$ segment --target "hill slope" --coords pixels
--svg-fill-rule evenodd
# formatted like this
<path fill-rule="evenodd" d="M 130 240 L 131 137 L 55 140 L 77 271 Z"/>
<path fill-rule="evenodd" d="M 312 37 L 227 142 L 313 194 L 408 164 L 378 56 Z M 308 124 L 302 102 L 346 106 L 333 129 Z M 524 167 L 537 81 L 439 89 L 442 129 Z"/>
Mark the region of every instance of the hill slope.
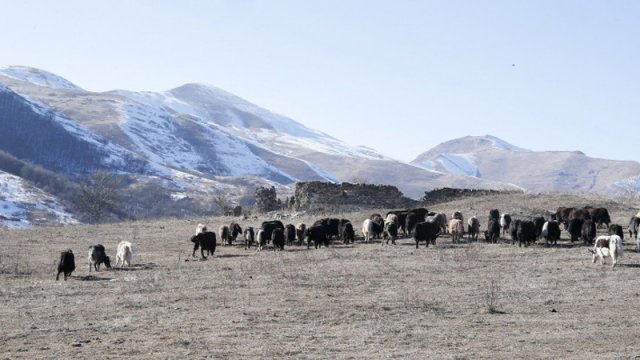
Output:
<path fill-rule="evenodd" d="M 619 161 L 591 158 L 581 152 L 553 151 L 536 152 L 514 146 L 493 136 L 468 136 L 443 143 L 418 156 L 410 163 L 427 169 L 454 174 L 460 174 L 487 180 L 514 184 L 532 192 L 593 192 L 610 196 L 617 196 L 640 191 L 640 163 L 632 161 Z"/>

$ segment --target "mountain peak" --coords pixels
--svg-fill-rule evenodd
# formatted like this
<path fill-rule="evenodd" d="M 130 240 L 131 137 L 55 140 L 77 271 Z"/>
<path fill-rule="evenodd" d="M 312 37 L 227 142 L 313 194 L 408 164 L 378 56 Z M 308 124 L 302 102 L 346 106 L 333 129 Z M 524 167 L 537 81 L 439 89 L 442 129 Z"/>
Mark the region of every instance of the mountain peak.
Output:
<path fill-rule="evenodd" d="M 67 89 L 80 90 L 81 88 L 60 76 L 54 74 L 47 71 L 31 67 L 23 66 L 2 66 L 0 69 L 0 75 L 16 80 L 27 82 L 39 86 L 48 87 L 58 89 Z"/>

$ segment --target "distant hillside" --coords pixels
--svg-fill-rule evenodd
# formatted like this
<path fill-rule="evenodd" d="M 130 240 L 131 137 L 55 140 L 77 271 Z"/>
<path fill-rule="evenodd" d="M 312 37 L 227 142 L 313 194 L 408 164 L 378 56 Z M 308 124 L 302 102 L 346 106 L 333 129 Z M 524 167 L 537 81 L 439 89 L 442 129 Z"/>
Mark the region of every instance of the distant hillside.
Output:
<path fill-rule="evenodd" d="M 517 147 L 493 136 L 468 136 L 443 143 L 418 156 L 411 163 L 426 169 L 516 185 L 524 190 L 534 192 L 593 192 L 608 196 L 622 196 L 640 191 L 640 163 L 633 161 L 620 161 L 590 158 L 581 152 L 551 151 L 535 152 Z"/>

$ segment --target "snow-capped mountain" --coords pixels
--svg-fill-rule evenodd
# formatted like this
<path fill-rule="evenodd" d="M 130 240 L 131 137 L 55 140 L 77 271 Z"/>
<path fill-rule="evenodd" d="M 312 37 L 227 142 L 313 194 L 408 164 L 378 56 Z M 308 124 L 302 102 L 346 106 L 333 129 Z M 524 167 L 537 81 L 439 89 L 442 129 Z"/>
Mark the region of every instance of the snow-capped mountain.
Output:
<path fill-rule="evenodd" d="M 611 196 L 621 195 L 640 190 L 640 163 L 633 161 L 619 161 L 591 158 L 578 151 L 549 151 L 535 152 L 515 146 L 493 136 L 469 136 L 445 142 L 418 156 L 411 164 L 431 170 L 454 174 L 460 174 L 493 181 L 513 184 L 533 192 L 557 191 L 564 192 L 574 192 L 589 191 Z"/>
<path fill-rule="evenodd" d="M 0 143 L 0 149 L 17 157 L 73 176 L 102 168 L 107 168 L 144 177 L 169 179 L 177 191 L 187 188 L 194 189 L 193 182 L 187 183 L 177 173 L 218 181 L 223 177 L 228 185 L 231 178 L 252 177 L 269 184 L 292 184 L 298 180 L 321 180 L 337 182 L 356 179 L 374 183 L 395 184 L 408 196 L 418 197 L 428 189 L 459 183 L 466 186 L 483 188 L 504 186 L 480 179 L 431 171 L 388 158 L 369 148 L 351 146 L 320 131 L 310 129 L 291 119 L 262 108 L 234 95 L 209 85 L 188 84 L 163 92 L 136 92 L 121 90 L 98 93 L 85 91 L 59 76 L 41 70 L 24 67 L 4 67 L 0 73 L 0 131 L 13 136 L 10 141 Z"/>

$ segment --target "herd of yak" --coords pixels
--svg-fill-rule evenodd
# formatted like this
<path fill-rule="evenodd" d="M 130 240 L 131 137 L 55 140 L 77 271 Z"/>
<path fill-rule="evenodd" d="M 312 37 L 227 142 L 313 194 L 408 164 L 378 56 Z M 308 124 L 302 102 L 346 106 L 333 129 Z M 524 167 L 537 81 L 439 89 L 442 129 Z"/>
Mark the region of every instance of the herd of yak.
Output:
<path fill-rule="evenodd" d="M 585 245 L 593 245 L 597 227 L 606 226 L 610 235 L 616 235 L 623 239 L 623 227 L 612 223 L 607 209 L 590 207 L 576 208 L 560 207 L 546 218 L 541 216 L 530 219 L 514 219 L 507 213 L 500 214 L 498 209 L 490 210 L 484 237 L 487 242 L 496 243 L 500 238 L 509 233 L 512 243 L 527 246 L 539 239 L 544 239 L 546 244 L 557 244 L 563 227 L 569 234 L 571 242 L 582 240 Z M 455 211 L 448 220 L 444 213 L 429 212 L 426 208 L 409 209 L 389 211 L 385 216 L 375 213 L 363 221 L 362 228 L 363 241 L 368 242 L 372 239 L 382 239 L 382 245 L 394 242 L 401 235 L 414 237 L 417 249 L 420 241 L 435 245 L 436 237 L 449 233 L 454 243 L 459 241 L 466 233 L 471 241 L 477 241 L 480 231 L 480 221 L 474 216 L 468 219 L 465 230 L 463 213 Z M 264 221 L 258 230 L 250 226 L 244 229 L 236 222 L 220 227 L 218 233 L 222 245 L 232 245 L 242 233 L 245 249 L 251 248 L 255 244 L 258 251 L 271 242 L 274 250 L 283 250 L 285 246 L 306 244 L 309 249 L 312 242 L 316 248 L 330 245 L 333 240 L 340 240 L 346 244 L 355 242 L 356 234 L 352 223 L 349 219 L 328 218 L 318 220 L 308 227 L 304 223 L 286 225 L 278 220 Z M 195 234 L 190 239 L 194 245 L 192 255 L 200 248 L 202 260 L 215 253 L 217 242 L 216 233 L 207 229 L 204 225 L 198 224 Z M 58 267 L 58 275 L 63 272 L 65 280 L 75 268 L 72 250 L 62 251 Z M 109 259 L 101 245 L 90 247 L 89 264 L 97 270 L 96 264 L 105 263 L 108 267 Z M 640 225 L 640 213 L 631 218 L 628 228 L 629 235 L 636 239 Z M 117 258 L 126 257 L 129 264 L 131 260 L 131 244 L 127 243 L 122 256 L 119 245 Z"/>

